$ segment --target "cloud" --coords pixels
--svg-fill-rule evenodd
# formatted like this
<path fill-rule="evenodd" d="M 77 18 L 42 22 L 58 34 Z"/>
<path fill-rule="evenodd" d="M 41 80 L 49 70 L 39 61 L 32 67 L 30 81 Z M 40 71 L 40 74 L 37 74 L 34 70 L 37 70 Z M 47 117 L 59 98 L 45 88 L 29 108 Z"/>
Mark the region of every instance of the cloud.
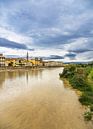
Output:
<path fill-rule="evenodd" d="M 93 57 L 92 54 L 93 56 L 93 51 L 88 52 L 82 53 L 82 57 L 81 54 L 78 54 L 77 58 L 78 60 L 81 59 L 85 61 L 85 60 L 89 61 L 93 61 Z"/>
<path fill-rule="evenodd" d="M 51 56 L 47 58 L 52 59 L 64 59 L 64 57 L 63 56 L 55 55 L 49 55 Z"/>
<path fill-rule="evenodd" d="M 82 53 L 89 52 L 93 51 L 93 50 L 90 50 L 86 48 L 87 49 L 82 49 L 84 48 L 80 49 L 74 50 L 69 50 L 69 52 L 73 52 L 79 54 L 77 53 Z"/>
<path fill-rule="evenodd" d="M 32 43 L 33 42 L 31 38 L 27 36 L 25 36 L 19 33 L 17 33 L 10 29 L 2 27 L 0 27 L 0 37 L 2 38 L 6 38 L 8 40 L 16 42 L 25 43 L 27 42 L 28 44 L 30 42 L 31 45 Z"/>
<path fill-rule="evenodd" d="M 1 47 L 5 47 L 14 49 L 16 49 L 14 48 L 19 49 L 32 50 L 33 51 L 35 49 L 31 49 L 27 48 L 28 47 L 24 44 L 22 44 L 11 41 L 8 40 L 3 38 L 0 38 L 0 45 Z"/>
<path fill-rule="evenodd" d="M 65 58 L 63 56 L 55 55 L 51 55 L 49 56 L 38 56 L 38 57 L 43 59 L 44 60 L 52 60 L 50 61 L 55 60 L 57 61 L 58 60 L 63 60 Z"/>
<path fill-rule="evenodd" d="M 79 51 L 79 53 L 82 52 L 80 53 L 88 51 L 93 51 L 93 39 L 91 36 L 90 38 L 86 37 L 81 37 L 71 40 L 69 44 L 65 45 L 65 49 L 67 49 L 69 51 L 78 53 Z"/>
<path fill-rule="evenodd" d="M 53 58 L 59 58 L 59 59 L 63 57 L 66 58 L 62 60 L 73 60 L 71 59 L 78 60 L 85 60 L 89 59 L 85 56 L 85 59 L 84 57 L 85 53 L 91 54 L 91 53 L 93 49 L 93 14 L 93 4 L 92 0 L 57 0 L 27 0 L 0 0 L 0 38 L 4 40 L 5 38 L 5 42 L 2 43 L 1 46 L 14 49 L 14 48 L 19 49 L 30 49 L 35 48 L 36 51 L 32 52 L 33 56 L 42 55 Z M 68 55 L 64 57 L 64 53 Z M 59 50 L 60 52 L 57 51 Z"/>
<path fill-rule="evenodd" d="M 64 56 L 70 58 L 70 60 L 75 60 L 76 56 L 76 54 L 71 52 L 69 53 L 68 53 Z"/>

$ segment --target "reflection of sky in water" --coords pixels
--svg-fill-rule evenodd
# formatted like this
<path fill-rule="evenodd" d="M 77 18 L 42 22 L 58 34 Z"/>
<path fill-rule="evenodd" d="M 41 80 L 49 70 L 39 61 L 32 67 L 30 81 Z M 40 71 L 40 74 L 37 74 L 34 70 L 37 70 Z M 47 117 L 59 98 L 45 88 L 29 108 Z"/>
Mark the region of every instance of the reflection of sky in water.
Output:
<path fill-rule="evenodd" d="M 1 72 L 0 75 L 0 100 L 2 100 L 3 98 L 3 100 L 7 98 L 7 97 L 12 99 L 13 98 L 21 94 L 25 94 L 26 93 L 34 88 L 34 89 L 42 86 L 54 86 L 54 83 L 56 86 L 57 81 L 57 77 L 59 82 L 59 72 L 61 72 L 62 67 L 60 70 L 60 68 L 58 69 L 39 69 L 27 71 L 28 70 L 20 71 L 15 71 Z M 60 82 L 62 83 L 61 80 Z"/>

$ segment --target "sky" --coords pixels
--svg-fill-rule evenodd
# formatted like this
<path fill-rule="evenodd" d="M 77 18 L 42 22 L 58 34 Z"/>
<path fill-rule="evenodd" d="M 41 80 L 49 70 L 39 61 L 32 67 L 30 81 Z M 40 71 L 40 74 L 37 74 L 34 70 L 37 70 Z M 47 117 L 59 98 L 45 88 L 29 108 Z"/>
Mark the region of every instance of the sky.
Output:
<path fill-rule="evenodd" d="M 92 61 L 93 59 L 93 0 L 0 0 L 0 53 L 3 53 L 5 56 L 10 57 L 25 57 L 28 50 L 30 58 L 31 57 L 43 57 L 44 59 L 55 60 L 59 60 L 65 62 Z"/>

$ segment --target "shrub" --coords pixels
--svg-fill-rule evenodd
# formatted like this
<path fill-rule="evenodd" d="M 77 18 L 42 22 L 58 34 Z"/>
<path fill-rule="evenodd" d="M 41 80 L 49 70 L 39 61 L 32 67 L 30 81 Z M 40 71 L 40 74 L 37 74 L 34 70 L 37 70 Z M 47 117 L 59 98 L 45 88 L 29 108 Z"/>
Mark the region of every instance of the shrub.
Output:
<path fill-rule="evenodd" d="M 84 113 L 84 117 L 86 121 L 90 121 L 92 118 L 92 113 L 88 111 Z"/>
<path fill-rule="evenodd" d="M 62 74 L 60 74 L 60 78 L 61 77 L 69 78 L 74 76 L 73 75 L 75 74 L 76 67 L 73 65 L 70 66 L 65 68 L 64 69 Z"/>
<path fill-rule="evenodd" d="M 86 67 L 85 71 L 86 75 L 87 77 L 91 71 L 91 67 Z"/>
<path fill-rule="evenodd" d="M 87 84 L 84 77 L 79 75 L 80 74 L 76 74 L 71 78 L 69 80 L 73 87 L 78 89 L 81 90 L 86 88 L 87 86 Z"/>
<path fill-rule="evenodd" d="M 89 96 L 85 95 L 87 94 L 82 94 L 84 95 L 80 96 L 79 100 L 82 104 L 83 105 L 89 105 L 93 104 L 93 98 Z"/>
<path fill-rule="evenodd" d="M 93 112 L 93 105 L 91 105 L 90 108 L 91 112 Z"/>
<path fill-rule="evenodd" d="M 84 66 L 80 65 L 69 65 L 68 67 L 64 68 L 63 73 L 59 76 L 62 77 L 67 78 L 72 86 L 72 87 L 81 91 L 82 93 L 82 94 L 79 99 L 79 100 L 82 104 L 83 105 L 91 106 L 91 111 L 93 111 L 93 106 L 90 105 L 93 105 L 93 90 L 92 86 L 89 82 L 89 77 L 92 81 L 93 77 L 93 68 L 88 65 L 82 65 Z"/>
<path fill-rule="evenodd" d="M 90 77 L 93 81 L 93 68 L 90 73 Z"/>
<path fill-rule="evenodd" d="M 68 69 L 66 68 L 64 69 L 62 74 L 58 74 L 61 76 L 59 77 L 63 77 L 67 78 L 68 76 Z"/>

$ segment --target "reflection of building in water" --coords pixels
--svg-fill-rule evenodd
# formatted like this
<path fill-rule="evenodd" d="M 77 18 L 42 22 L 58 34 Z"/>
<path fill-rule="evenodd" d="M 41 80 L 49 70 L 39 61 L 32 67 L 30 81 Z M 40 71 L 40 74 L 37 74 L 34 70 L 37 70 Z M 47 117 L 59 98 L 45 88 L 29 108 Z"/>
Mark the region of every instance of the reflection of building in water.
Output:
<path fill-rule="evenodd" d="M 2 77 L 6 79 L 11 79 L 12 80 L 17 78 L 18 77 L 22 78 L 20 77 L 24 76 L 24 72 L 18 71 L 4 71 L 6 72 L 2 72 Z M 0 78 L 1 80 L 1 75 Z M 1 74 L 1 73 L 0 72 L 0 74 Z M 4 76 L 3 77 L 3 75 L 4 75 Z"/>
<path fill-rule="evenodd" d="M 42 80 L 42 75 L 43 69 L 40 69 L 39 72 L 39 76 Z"/>
<path fill-rule="evenodd" d="M 29 82 L 31 78 L 33 78 L 42 79 L 42 75 L 43 69 L 38 69 L 40 70 L 36 69 L 34 69 L 30 71 L 25 71 L 25 76 L 27 83 Z"/>
<path fill-rule="evenodd" d="M 1 88 L 3 83 L 5 82 L 6 74 L 5 72 L 0 72 L 0 88 Z"/>
<path fill-rule="evenodd" d="M 15 72 L 11 71 L 10 71 L 8 72 L 7 73 L 7 77 L 8 79 L 12 79 L 16 78 L 16 76 Z"/>
<path fill-rule="evenodd" d="M 22 71 L 18 70 L 20 71 L 17 71 L 17 76 L 20 78 L 24 76 L 25 75 L 25 71 L 24 70 Z"/>
<path fill-rule="evenodd" d="M 42 78 L 42 75 L 43 69 L 36 69 L 34 70 L 33 70 L 29 73 L 31 73 L 31 76 L 38 78 Z"/>
<path fill-rule="evenodd" d="M 2 53 L 1 55 L 0 53 L 0 67 L 6 66 L 5 65 L 5 58 Z"/>
<path fill-rule="evenodd" d="M 0 89 L 5 81 L 6 80 L 15 80 L 16 78 L 20 78 L 25 77 L 27 81 L 28 82 L 30 78 L 35 78 L 40 79 L 38 78 L 42 79 L 42 75 L 43 69 L 34 69 L 29 71 L 27 70 L 28 71 L 22 70 L 24 71 L 17 70 L 19 71 L 10 71 L 0 72 Z"/>
<path fill-rule="evenodd" d="M 26 71 L 26 77 L 27 83 L 28 83 L 29 71 Z"/>

